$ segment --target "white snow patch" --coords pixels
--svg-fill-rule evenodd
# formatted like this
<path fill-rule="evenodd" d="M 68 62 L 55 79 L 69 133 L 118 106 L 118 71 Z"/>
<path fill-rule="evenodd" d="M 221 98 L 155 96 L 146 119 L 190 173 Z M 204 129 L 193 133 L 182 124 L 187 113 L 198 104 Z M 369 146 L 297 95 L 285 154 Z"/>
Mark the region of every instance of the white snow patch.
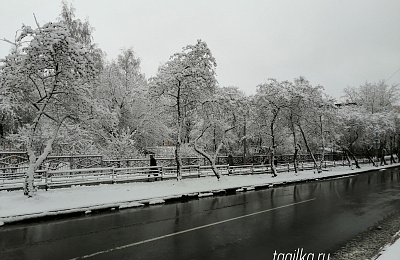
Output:
<path fill-rule="evenodd" d="M 223 193 L 227 192 L 223 189 L 219 190 L 216 190 L 212 191 L 214 194 Z"/>
<path fill-rule="evenodd" d="M 200 193 L 199 192 L 198 197 L 206 197 L 215 195 L 211 192 L 207 193 Z"/>
<path fill-rule="evenodd" d="M 183 195 L 185 196 L 196 196 L 200 193 L 195 192 L 197 193 L 189 193 Z"/>
<path fill-rule="evenodd" d="M 85 210 L 85 214 L 89 214 L 93 212 L 91 210 L 87 210 L 86 212 Z"/>
<path fill-rule="evenodd" d="M 164 200 L 171 199 L 177 199 L 182 198 L 182 195 L 174 195 L 172 196 L 168 196 L 164 197 Z"/>
<path fill-rule="evenodd" d="M 237 192 L 244 192 L 244 188 L 240 188 L 235 191 Z"/>
<path fill-rule="evenodd" d="M 165 202 L 165 200 L 161 199 L 153 199 L 155 200 L 151 200 L 149 203 L 149 205 L 153 205 L 166 203 Z"/>
<path fill-rule="evenodd" d="M 123 209 L 136 207 L 140 207 L 144 205 L 144 204 L 136 202 L 131 202 L 129 203 L 125 203 L 120 205 L 119 208 L 119 209 Z"/>
<path fill-rule="evenodd" d="M 398 257 L 400 254 L 400 231 L 398 231 L 393 237 L 393 239 L 396 241 L 384 247 L 375 258 L 372 259 L 376 260 L 389 260 L 398 259 Z"/>

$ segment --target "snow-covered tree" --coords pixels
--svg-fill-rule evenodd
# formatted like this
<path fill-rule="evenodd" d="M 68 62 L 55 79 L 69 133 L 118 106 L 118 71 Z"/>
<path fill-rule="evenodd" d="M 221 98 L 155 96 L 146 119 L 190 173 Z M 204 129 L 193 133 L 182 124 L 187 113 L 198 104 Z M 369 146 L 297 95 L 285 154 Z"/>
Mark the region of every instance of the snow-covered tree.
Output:
<path fill-rule="evenodd" d="M 383 156 L 385 150 L 390 150 L 386 146 L 386 141 L 397 130 L 395 129 L 397 115 L 392 112 L 378 112 L 371 114 L 362 107 L 354 105 L 348 105 L 346 106 L 342 106 L 338 109 L 337 118 L 336 131 L 337 135 L 335 140 L 337 145 L 343 150 L 350 165 L 350 159 L 354 160 L 356 167 L 359 167 L 355 154 L 363 153 L 368 156 L 373 164 L 376 164 L 371 158 L 379 151 L 374 151 L 374 145 L 375 139 L 383 140 L 380 145 L 379 152 Z"/>
<path fill-rule="evenodd" d="M 400 95 L 400 88 L 398 84 L 389 85 L 384 81 L 380 81 L 376 83 L 366 83 L 358 87 L 349 87 L 344 90 L 345 94 L 344 96 L 345 102 L 340 105 L 341 109 L 340 117 L 343 118 L 342 122 L 346 124 L 349 131 L 342 133 L 341 143 L 345 145 L 345 150 L 348 149 L 350 154 L 364 150 L 369 157 L 373 152 L 373 139 L 379 139 L 381 143 L 379 153 L 384 164 L 384 153 L 389 150 L 392 152 L 390 139 L 393 139 L 396 135 L 396 130 L 395 126 L 398 112 L 395 107 L 398 103 Z M 353 140 L 351 143 L 349 140 Z"/>
<path fill-rule="evenodd" d="M 86 48 L 90 48 L 92 45 L 92 33 L 94 29 L 90 24 L 87 19 L 83 22 L 79 19 L 75 19 L 75 12 L 76 10 L 71 3 L 69 6 L 67 0 L 62 0 L 62 8 L 58 20 L 65 25 L 70 33 L 70 37 L 74 38 L 78 42 L 85 46 Z"/>
<path fill-rule="evenodd" d="M 343 97 L 347 103 L 352 103 L 364 107 L 364 110 L 372 114 L 379 112 L 388 111 L 392 110 L 394 105 L 396 105 L 400 97 L 400 86 L 397 84 L 388 85 L 385 81 L 382 80 L 376 83 L 372 83 L 366 82 L 365 84 L 358 87 L 348 87 L 343 90 L 345 94 Z"/>
<path fill-rule="evenodd" d="M 173 117 L 175 136 L 175 155 L 177 167 L 177 180 L 181 179 L 181 149 L 184 126 L 198 105 L 203 103 L 213 95 L 216 83 L 215 74 L 216 61 L 212 55 L 210 50 L 205 42 L 198 40 L 196 44 L 184 47 L 182 52 L 177 53 L 171 56 L 169 61 L 160 67 L 156 76 L 151 79 L 151 95 L 157 99 L 164 99 L 159 103 L 166 104 L 164 107 L 166 113 L 170 113 Z"/>
<path fill-rule="evenodd" d="M 2 91 L 12 103 L 28 103 L 34 116 L 31 122 L 20 129 L 20 133 L 24 138 L 29 158 L 29 166 L 27 173 L 25 193 L 29 196 L 33 195 L 34 188 L 33 179 L 35 171 L 51 151 L 54 142 L 60 129 L 66 125 L 78 122 L 84 116 L 86 120 L 90 117 L 91 107 L 90 103 L 91 87 L 90 82 L 95 74 L 95 67 L 87 49 L 73 39 L 65 25 L 61 23 L 48 23 L 35 29 L 28 26 L 23 26 L 15 42 L 16 50 L 6 57 L 0 76 Z M 37 143 L 47 140 L 44 146 Z"/>
<path fill-rule="evenodd" d="M 106 107 L 116 118 L 112 124 L 105 125 L 103 137 L 105 137 L 105 144 L 116 138 L 128 135 L 132 138 L 136 138 L 142 125 L 143 120 L 148 112 L 146 111 L 148 105 L 146 93 L 147 93 L 147 83 L 145 77 L 140 71 L 140 59 L 137 57 L 132 48 L 125 49 L 118 55 L 117 60 L 105 65 L 99 77 L 99 86 L 95 92 L 96 99 Z"/>
<path fill-rule="evenodd" d="M 287 90 L 287 86 L 291 84 L 288 81 L 280 82 L 274 79 L 269 79 L 269 81 L 258 86 L 255 98 L 255 104 L 258 108 L 258 112 L 256 116 L 258 120 L 259 128 L 264 130 L 269 136 L 271 140 L 270 154 L 271 166 L 273 172 L 273 176 L 276 177 L 277 173 L 274 163 L 272 163 L 276 155 L 276 149 L 281 142 L 280 138 L 286 126 L 282 119 L 284 112 L 288 107 L 289 103 L 289 96 Z"/>
<path fill-rule="evenodd" d="M 303 77 L 300 77 L 295 79 L 293 84 L 288 87 L 290 102 L 286 116 L 288 123 L 288 125 L 293 137 L 295 150 L 295 160 L 300 147 L 300 143 L 297 138 L 297 131 L 302 138 L 302 143 L 304 144 L 314 163 L 314 167 L 320 172 L 324 158 L 324 154 L 326 147 L 326 140 L 329 133 L 329 124 L 332 115 L 331 110 L 334 109 L 334 101 L 324 95 L 322 86 L 313 87 L 308 80 Z M 319 166 L 314 154 L 317 151 L 321 153 L 321 161 Z"/>
<path fill-rule="evenodd" d="M 240 114 L 243 107 L 243 103 L 246 103 L 246 98 L 243 92 L 233 87 L 225 87 L 223 88 L 216 88 L 216 94 L 198 108 L 196 125 L 197 129 L 194 134 L 195 136 L 193 144 L 196 151 L 197 152 L 208 160 L 217 179 L 220 179 L 221 176 L 216 166 L 216 160 L 220 153 L 221 149 L 229 143 L 229 139 L 232 139 L 232 135 L 229 135 L 232 130 L 241 125 Z"/>
<path fill-rule="evenodd" d="M 58 21 L 66 26 L 69 32 L 71 37 L 84 46 L 89 52 L 94 63 L 94 65 L 99 74 L 102 70 L 104 65 L 104 57 L 105 55 L 102 51 L 93 41 L 93 35 L 94 27 L 91 26 L 88 19 L 82 21 L 74 16 L 76 10 L 72 4 L 69 5 L 66 0 L 62 0 L 61 14 L 59 14 Z"/>
<path fill-rule="evenodd" d="M 125 154 L 125 157 L 130 157 L 145 149 L 146 147 L 158 144 L 168 136 L 168 130 L 166 129 L 159 110 L 151 100 L 149 96 L 147 81 L 140 68 L 140 59 L 131 48 L 121 50 L 116 60 L 106 64 L 99 78 L 99 86 L 95 92 L 97 102 L 101 103 L 115 116 L 115 120 L 107 124 L 102 124 L 103 133 L 101 134 L 102 144 L 107 144 L 116 138 L 130 136 L 134 144 L 135 151 L 133 149 L 131 154 Z M 102 147 L 103 152 L 107 152 L 107 147 Z"/>
<path fill-rule="evenodd" d="M 365 115 L 366 111 L 359 108 L 355 106 L 344 106 L 339 109 L 338 114 L 338 122 L 341 129 L 339 132 L 340 133 L 339 137 L 341 137 L 335 141 L 339 148 L 344 151 L 344 153 L 348 161 L 349 165 L 351 165 L 350 156 L 352 160 L 353 158 L 357 167 L 359 168 L 358 162 L 354 156 L 354 153 L 358 143 L 364 138 L 365 138 L 367 125 L 371 117 Z"/>
<path fill-rule="evenodd" d="M 289 101 L 288 108 L 286 111 L 285 116 L 287 120 L 288 127 L 292 137 L 293 141 L 294 152 L 293 161 L 295 173 L 299 172 L 298 171 L 298 156 L 301 149 L 301 143 L 298 136 L 299 134 L 298 126 L 301 118 L 301 109 L 304 101 L 303 96 L 303 92 L 299 90 L 296 86 L 292 84 L 288 86 Z"/>

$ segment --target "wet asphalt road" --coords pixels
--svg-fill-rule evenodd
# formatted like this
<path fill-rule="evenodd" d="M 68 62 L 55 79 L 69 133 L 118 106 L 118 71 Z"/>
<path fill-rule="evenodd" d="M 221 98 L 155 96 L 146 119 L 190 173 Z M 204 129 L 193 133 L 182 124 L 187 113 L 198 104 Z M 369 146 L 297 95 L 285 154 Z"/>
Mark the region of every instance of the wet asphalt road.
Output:
<path fill-rule="evenodd" d="M 292 185 L 237 194 L 205 198 L 183 202 L 97 214 L 86 216 L 17 224 L 0 227 L 0 259 L 72 259 L 76 258 L 103 259 L 273 259 L 278 259 L 278 253 L 299 255 L 298 250 L 302 250 L 301 255 L 314 253 L 316 260 L 319 253 L 327 259 L 328 254 L 337 250 L 344 244 L 395 210 L 400 209 L 400 171 L 397 168 L 383 171 L 366 173 L 348 178 Z"/>

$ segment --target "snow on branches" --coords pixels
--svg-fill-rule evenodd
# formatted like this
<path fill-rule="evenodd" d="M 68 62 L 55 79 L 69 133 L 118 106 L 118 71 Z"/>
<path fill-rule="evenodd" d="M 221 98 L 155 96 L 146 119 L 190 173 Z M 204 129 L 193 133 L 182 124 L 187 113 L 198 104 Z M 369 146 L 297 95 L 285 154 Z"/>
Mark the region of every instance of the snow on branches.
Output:
<path fill-rule="evenodd" d="M 71 37 L 67 28 L 61 23 L 48 23 L 35 29 L 24 25 L 16 39 L 14 51 L 5 58 L 1 73 L 0 80 L 3 91 L 10 101 L 16 104 L 21 103 L 28 104 L 32 112 L 30 122 L 25 127 L 28 131 L 21 131 L 20 134 L 25 134 L 26 146 L 30 162 L 27 174 L 26 194 L 32 197 L 33 187 L 33 173 L 51 151 L 54 142 L 60 129 L 68 123 L 82 121 L 87 118 L 91 112 L 90 107 L 91 83 L 96 73 L 91 56 L 86 48 Z M 40 156 L 35 155 L 38 151 Z"/>

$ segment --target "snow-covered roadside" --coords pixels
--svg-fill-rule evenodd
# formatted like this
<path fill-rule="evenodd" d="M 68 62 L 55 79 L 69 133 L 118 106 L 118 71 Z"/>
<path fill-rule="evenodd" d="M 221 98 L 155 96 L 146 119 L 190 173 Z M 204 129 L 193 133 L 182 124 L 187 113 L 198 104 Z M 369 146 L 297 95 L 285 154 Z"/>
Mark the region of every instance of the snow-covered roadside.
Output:
<path fill-rule="evenodd" d="M 124 207 L 128 203 L 136 202 L 139 203 L 145 201 L 149 203 L 150 201 L 164 199 L 188 194 L 201 193 L 208 193 L 227 189 L 248 187 L 252 190 L 254 186 L 266 186 L 286 182 L 297 181 L 320 178 L 331 176 L 338 176 L 371 170 L 376 168 L 365 164 L 361 169 L 350 170 L 348 167 L 338 167 L 329 169 L 329 171 L 324 171 L 320 174 L 316 174 L 312 171 L 304 171 L 297 174 L 293 172 L 285 173 L 280 173 L 275 179 L 269 174 L 230 176 L 225 176 L 219 181 L 213 177 L 190 179 L 184 179 L 178 182 L 174 180 L 151 182 L 140 182 L 121 184 L 108 184 L 93 186 L 79 186 L 68 188 L 64 188 L 49 190 L 38 190 L 36 196 L 32 198 L 28 198 L 23 195 L 22 191 L 4 191 L 0 192 L 0 222 L 7 223 L 16 221 L 28 218 L 69 213 L 76 211 L 84 211 L 93 210 L 101 208 Z"/>
<path fill-rule="evenodd" d="M 394 237 L 394 239 L 397 239 L 394 243 L 387 246 L 386 246 L 375 260 L 390 260 L 399 259 L 400 257 L 400 239 L 398 239 L 400 236 L 400 230 Z"/>

